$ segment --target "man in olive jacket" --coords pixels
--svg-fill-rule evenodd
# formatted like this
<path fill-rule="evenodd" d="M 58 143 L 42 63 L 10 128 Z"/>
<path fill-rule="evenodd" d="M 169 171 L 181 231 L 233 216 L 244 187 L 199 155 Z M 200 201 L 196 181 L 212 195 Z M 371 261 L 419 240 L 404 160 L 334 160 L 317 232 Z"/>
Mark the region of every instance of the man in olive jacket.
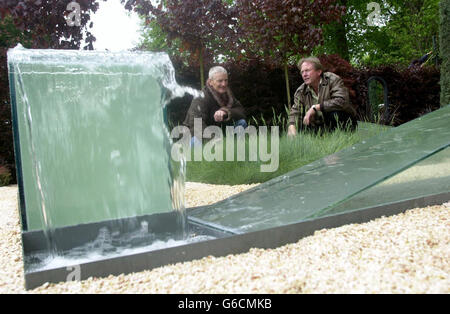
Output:
<path fill-rule="evenodd" d="M 345 87 L 341 78 L 335 74 L 330 72 L 323 72 L 323 68 L 318 58 L 312 57 L 301 59 L 298 65 L 304 82 L 297 90 L 294 96 L 294 104 L 290 110 L 289 117 L 288 136 L 295 136 L 297 133 L 297 124 L 302 128 L 309 127 L 317 130 L 320 128 L 329 130 L 333 130 L 339 125 L 354 130 L 357 124 L 356 115 L 356 111 L 351 105 L 347 88 Z M 299 121 L 300 117 L 304 118 Z"/>
<path fill-rule="evenodd" d="M 223 67 L 217 66 L 210 69 L 208 79 L 205 88 L 203 89 L 204 97 L 194 98 L 187 113 L 187 115 L 183 124 L 190 129 L 192 137 L 191 144 L 198 143 L 199 139 L 194 136 L 194 126 L 199 127 L 194 123 L 196 119 L 201 119 L 201 133 L 207 126 L 214 125 L 222 127 L 228 125 L 241 126 L 245 129 L 247 127 L 245 111 L 242 105 L 233 95 L 228 85 L 228 73 Z"/>

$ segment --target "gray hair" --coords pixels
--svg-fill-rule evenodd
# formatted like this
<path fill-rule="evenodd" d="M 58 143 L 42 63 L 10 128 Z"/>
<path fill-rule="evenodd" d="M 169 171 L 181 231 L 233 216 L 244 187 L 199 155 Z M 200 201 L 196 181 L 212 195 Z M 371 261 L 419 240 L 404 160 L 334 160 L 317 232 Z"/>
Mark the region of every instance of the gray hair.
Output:
<path fill-rule="evenodd" d="M 212 67 L 209 71 L 209 76 L 208 74 L 209 79 L 213 79 L 215 74 L 221 73 L 228 74 L 227 70 L 221 66 L 214 66 L 216 67 Z"/>
<path fill-rule="evenodd" d="M 298 69 L 301 70 L 301 67 L 304 62 L 307 62 L 313 64 L 315 70 L 323 70 L 323 67 L 319 59 L 316 57 L 311 56 L 311 57 L 302 58 L 298 63 Z"/>

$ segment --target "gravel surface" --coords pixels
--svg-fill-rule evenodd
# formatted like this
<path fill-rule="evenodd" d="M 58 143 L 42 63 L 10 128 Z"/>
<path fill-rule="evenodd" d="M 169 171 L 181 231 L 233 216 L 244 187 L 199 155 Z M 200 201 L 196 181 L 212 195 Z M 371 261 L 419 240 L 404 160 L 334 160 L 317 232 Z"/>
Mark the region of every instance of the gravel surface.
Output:
<path fill-rule="evenodd" d="M 17 207 L 17 186 L 0 187 L 0 293 L 450 293 L 450 203 L 411 210 L 399 215 L 380 218 L 367 223 L 346 225 L 338 228 L 318 231 L 313 235 L 276 249 L 251 249 L 248 253 L 217 258 L 210 256 L 194 261 L 165 266 L 149 271 L 105 278 L 93 278 L 80 282 L 69 282 L 57 284 L 46 284 L 32 291 L 24 291 L 24 285 L 20 228 Z M 186 185 L 186 199 L 188 207 L 208 204 L 242 191 L 253 186 L 214 186 L 192 183 Z"/>

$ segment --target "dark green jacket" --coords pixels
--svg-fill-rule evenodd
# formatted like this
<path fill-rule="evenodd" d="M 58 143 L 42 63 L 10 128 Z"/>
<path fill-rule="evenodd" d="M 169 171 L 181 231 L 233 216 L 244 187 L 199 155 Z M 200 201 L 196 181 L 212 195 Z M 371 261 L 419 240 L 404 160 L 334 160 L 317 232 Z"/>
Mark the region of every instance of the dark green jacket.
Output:
<path fill-rule="evenodd" d="M 322 112 L 341 111 L 348 112 L 351 116 L 356 117 L 356 111 L 350 103 L 348 90 L 339 76 L 330 72 L 326 72 L 322 74 L 322 80 L 319 87 L 318 103 L 320 104 L 320 109 Z M 297 90 L 294 95 L 294 104 L 290 110 L 289 119 L 289 125 L 296 124 L 297 120 L 307 112 L 316 103 L 312 95 L 311 90 L 307 88 L 307 86 L 304 82 Z"/>
<path fill-rule="evenodd" d="M 202 118 L 202 132 L 205 127 L 212 125 L 222 126 L 222 124 L 227 124 L 233 121 L 237 121 L 241 119 L 245 119 L 246 117 L 244 108 L 239 101 L 235 97 L 233 104 L 231 108 L 225 107 L 221 107 L 214 98 L 209 89 L 205 87 L 203 90 L 204 97 L 194 98 L 187 113 L 186 117 L 182 125 L 188 126 L 192 134 L 194 134 L 194 118 Z M 214 117 L 215 112 L 220 109 L 224 110 L 227 114 L 225 121 L 221 122 L 215 122 Z"/>

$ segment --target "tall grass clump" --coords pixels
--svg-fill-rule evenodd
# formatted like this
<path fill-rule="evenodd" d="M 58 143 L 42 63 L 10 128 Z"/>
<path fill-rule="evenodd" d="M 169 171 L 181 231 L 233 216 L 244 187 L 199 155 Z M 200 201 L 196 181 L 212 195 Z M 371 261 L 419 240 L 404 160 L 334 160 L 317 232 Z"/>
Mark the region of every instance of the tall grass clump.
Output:
<path fill-rule="evenodd" d="M 249 137 L 247 136 L 245 140 L 245 161 L 187 161 L 187 181 L 212 184 L 231 185 L 261 183 L 282 175 L 326 156 L 330 155 L 370 137 L 382 132 L 384 128 L 371 124 L 361 123 L 357 131 L 353 132 L 346 130 L 338 129 L 331 133 L 325 132 L 320 133 L 306 132 L 302 132 L 293 138 L 287 137 L 285 130 L 280 131 L 279 143 L 278 168 L 272 172 L 261 172 L 261 165 L 266 165 L 270 162 L 265 161 L 261 161 L 259 153 L 256 161 L 249 161 Z M 227 138 L 223 137 L 223 145 L 224 157 L 226 153 L 226 144 Z M 270 142 L 272 142 L 269 135 L 267 140 L 269 148 L 267 152 L 271 152 Z M 258 153 L 260 148 L 258 144 Z"/>

